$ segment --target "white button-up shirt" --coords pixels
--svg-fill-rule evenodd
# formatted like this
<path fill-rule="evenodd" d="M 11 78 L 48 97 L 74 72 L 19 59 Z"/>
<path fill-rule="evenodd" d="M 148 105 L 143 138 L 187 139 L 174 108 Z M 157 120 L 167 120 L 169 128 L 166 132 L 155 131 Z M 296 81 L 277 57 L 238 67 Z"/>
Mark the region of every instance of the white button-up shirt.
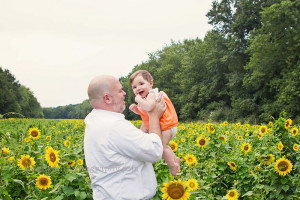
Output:
<path fill-rule="evenodd" d="M 84 140 L 84 147 L 85 159 L 91 181 L 91 185 L 93 190 L 93 196 L 94 200 L 132 200 L 149 199 L 155 196 L 157 184 L 155 174 L 152 163 L 159 161 L 162 155 L 163 149 L 161 140 L 158 135 L 153 133 L 147 134 L 136 128 L 130 121 L 126 120 L 123 114 L 98 109 L 94 109 L 85 119 L 86 126 Z"/>

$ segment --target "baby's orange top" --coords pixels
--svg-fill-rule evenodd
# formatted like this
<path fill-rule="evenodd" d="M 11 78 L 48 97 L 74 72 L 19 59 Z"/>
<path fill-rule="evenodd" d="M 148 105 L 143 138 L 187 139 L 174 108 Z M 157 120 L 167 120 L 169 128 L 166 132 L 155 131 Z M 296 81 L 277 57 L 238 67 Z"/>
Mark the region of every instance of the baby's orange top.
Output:
<path fill-rule="evenodd" d="M 178 125 L 178 119 L 176 111 L 171 101 L 166 94 L 166 93 L 163 92 L 163 97 L 165 101 L 166 105 L 166 109 L 164 113 L 160 120 L 160 126 L 162 131 L 164 131 L 174 127 Z M 139 106 L 138 105 L 138 109 L 143 122 L 147 129 L 149 130 L 149 118 L 147 113 L 148 112 L 144 110 Z"/>

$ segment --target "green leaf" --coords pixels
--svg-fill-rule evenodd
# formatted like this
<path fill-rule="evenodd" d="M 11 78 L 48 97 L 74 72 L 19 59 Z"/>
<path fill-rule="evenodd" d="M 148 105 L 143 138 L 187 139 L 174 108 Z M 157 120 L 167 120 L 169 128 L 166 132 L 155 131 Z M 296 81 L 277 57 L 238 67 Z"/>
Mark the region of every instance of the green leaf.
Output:
<path fill-rule="evenodd" d="M 64 195 L 60 195 L 62 196 L 58 196 L 54 199 L 52 200 L 63 200 L 64 199 Z"/>
<path fill-rule="evenodd" d="M 74 189 L 72 187 L 66 186 L 63 188 L 64 193 L 68 196 L 72 195 L 74 193 Z"/>
<path fill-rule="evenodd" d="M 50 194 L 56 191 L 59 187 L 60 185 L 61 187 L 61 183 L 60 182 L 58 183 L 54 186 L 53 190 L 52 190 L 49 192 Z"/>
<path fill-rule="evenodd" d="M 80 195 L 80 199 L 85 199 L 87 196 L 85 192 L 81 192 Z"/>
<path fill-rule="evenodd" d="M 74 192 L 75 196 L 75 197 L 79 197 L 80 193 L 80 192 L 81 191 L 77 190 Z"/>
<path fill-rule="evenodd" d="M 76 174 L 68 174 L 65 176 L 65 180 L 66 179 L 71 182 L 78 177 L 77 176 Z"/>
<path fill-rule="evenodd" d="M 264 185 L 259 184 L 254 187 L 260 189 L 264 188 Z"/>
<path fill-rule="evenodd" d="M 290 188 L 289 185 L 283 185 L 282 188 L 286 193 L 289 188 Z"/>
<path fill-rule="evenodd" d="M 25 191 L 24 183 L 20 180 L 16 179 L 13 179 L 13 181 L 21 185 Z"/>
<path fill-rule="evenodd" d="M 249 191 L 242 196 L 242 197 L 247 196 L 252 196 L 253 194 L 253 192 L 251 191 Z"/>

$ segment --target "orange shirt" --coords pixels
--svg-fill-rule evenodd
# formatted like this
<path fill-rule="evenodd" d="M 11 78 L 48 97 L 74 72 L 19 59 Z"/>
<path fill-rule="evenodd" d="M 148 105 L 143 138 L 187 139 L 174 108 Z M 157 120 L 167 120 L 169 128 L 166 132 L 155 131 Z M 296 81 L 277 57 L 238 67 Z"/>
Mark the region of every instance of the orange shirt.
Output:
<path fill-rule="evenodd" d="M 178 119 L 176 111 L 171 101 L 168 97 L 166 93 L 163 92 L 163 97 L 165 101 L 166 105 L 166 109 L 163 114 L 163 115 L 160 120 L 160 126 L 162 131 L 164 131 L 172 128 L 178 125 Z M 143 110 L 139 105 L 138 108 L 138 109 L 143 122 L 147 129 L 149 130 L 149 119 L 147 111 Z"/>

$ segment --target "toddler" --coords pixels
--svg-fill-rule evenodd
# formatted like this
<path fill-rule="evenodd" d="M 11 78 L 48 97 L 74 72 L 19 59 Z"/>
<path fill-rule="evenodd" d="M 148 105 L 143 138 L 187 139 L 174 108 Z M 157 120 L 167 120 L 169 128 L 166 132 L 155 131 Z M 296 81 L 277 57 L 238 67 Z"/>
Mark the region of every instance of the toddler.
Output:
<path fill-rule="evenodd" d="M 149 127 L 149 118 L 147 112 L 151 110 L 155 104 L 155 101 L 158 96 L 158 88 L 152 89 L 153 85 L 153 79 L 151 75 L 148 71 L 144 70 L 139 70 L 132 74 L 130 78 L 130 82 L 134 93 L 136 95 L 135 100 L 138 105 L 134 104 L 130 105 L 129 109 L 135 113 L 140 115 L 142 119 L 141 130 L 148 133 Z M 177 130 L 178 118 L 174 107 L 172 103 L 168 97 L 165 93 L 161 91 L 166 104 L 166 109 L 163 115 L 160 120 L 160 125 L 162 132 L 163 156 L 165 161 L 169 167 L 172 175 L 175 176 L 178 171 L 179 173 L 180 165 L 180 158 L 176 157 L 176 156 L 168 144 L 173 137 L 175 137 Z"/>

